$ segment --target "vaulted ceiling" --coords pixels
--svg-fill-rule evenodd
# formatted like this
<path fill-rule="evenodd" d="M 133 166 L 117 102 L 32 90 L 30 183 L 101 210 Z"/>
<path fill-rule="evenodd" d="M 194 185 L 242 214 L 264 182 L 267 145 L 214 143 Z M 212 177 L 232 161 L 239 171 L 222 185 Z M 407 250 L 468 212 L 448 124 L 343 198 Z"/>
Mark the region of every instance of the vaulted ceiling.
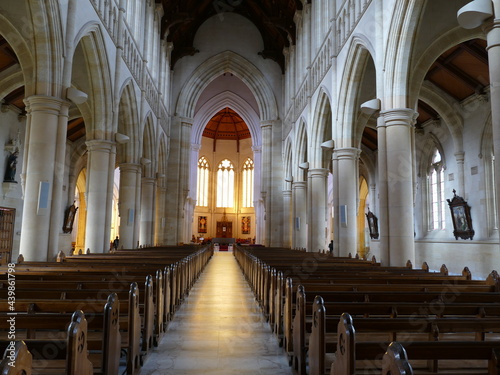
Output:
<path fill-rule="evenodd" d="M 196 30 L 207 18 L 222 11 L 234 11 L 251 19 L 258 27 L 264 40 L 265 50 L 261 52 L 264 57 L 270 57 L 283 64 L 281 51 L 290 41 L 294 42 L 295 30 L 293 15 L 297 9 L 301 9 L 301 2 L 297 0 L 162 0 L 166 10 L 163 25 L 164 31 L 169 29 L 169 38 L 174 44 L 173 63 L 181 57 L 189 53 Z M 459 102 L 475 94 L 484 94 L 490 84 L 488 66 L 488 58 L 485 40 L 475 39 L 460 44 L 443 53 L 428 70 L 425 80 L 445 94 Z M 20 69 L 18 59 L 12 48 L 4 38 L 0 35 L 0 76 L 7 74 L 9 69 L 15 69 L 16 64 Z M 25 112 L 25 105 L 23 101 L 25 94 L 24 85 L 15 89 L 2 98 L 2 110 L 15 107 L 22 116 Z M 431 104 L 419 101 L 418 108 L 417 128 L 422 128 L 430 120 L 437 120 L 440 116 Z M 82 117 L 68 121 L 67 139 L 74 142 L 85 136 L 85 124 Z M 369 149 L 375 151 L 377 147 L 377 133 L 375 129 L 366 128 L 361 142 Z M 240 123 L 235 114 L 231 114 L 234 124 Z M 241 133 L 234 137 L 241 139 Z"/>
<path fill-rule="evenodd" d="M 168 34 L 167 40 L 173 43 L 174 48 L 172 52 L 172 68 L 182 56 L 192 55 L 197 52 L 193 44 L 195 34 L 202 23 L 212 16 L 226 12 L 233 12 L 248 18 L 259 30 L 264 42 L 264 49 L 259 53 L 262 57 L 272 59 L 277 62 L 284 72 L 284 61 L 283 48 L 291 43 L 295 45 L 296 30 L 294 19 L 295 12 L 302 9 L 302 4 L 300 0 L 156 0 L 162 3 L 165 12 L 162 22 L 162 35 Z"/>

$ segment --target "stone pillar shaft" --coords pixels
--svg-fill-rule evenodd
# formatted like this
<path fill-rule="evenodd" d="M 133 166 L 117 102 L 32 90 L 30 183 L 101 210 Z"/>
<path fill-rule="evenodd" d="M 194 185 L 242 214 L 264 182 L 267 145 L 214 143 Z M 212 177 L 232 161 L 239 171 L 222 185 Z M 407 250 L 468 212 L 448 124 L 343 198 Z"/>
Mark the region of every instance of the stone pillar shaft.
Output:
<path fill-rule="evenodd" d="M 283 220 L 284 224 L 283 239 L 283 246 L 287 248 L 291 248 L 292 244 L 292 238 L 291 234 L 293 233 L 292 226 L 293 222 L 291 212 L 292 214 L 292 190 L 285 190 L 282 192 L 283 196 Z"/>
<path fill-rule="evenodd" d="M 336 241 L 338 256 L 346 256 L 350 253 L 354 256 L 357 251 L 357 211 L 359 186 L 358 181 L 358 163 L 360 150 L 356 148 L 342 148 L 335 149 L 333 153 L 336 160 L 334 174 L 337 174 L 337 188 L 334 194 L 338 197 L 334 218 L 336 222 L 335 227 L 339 230 L 336 234 L 337 241 Z"/>
<path fill-rule="evenodd" d="M 149 245 L 153 244 L 154 218 L 153 213 L 154 215 L 155 187 L 156 182 L 154 178 L 142 178 L 142 187 L 141 192 L 142 196 L 141 201 L 141 212 L 140 235 L 140 243 L 143 245 Z"/>
<path fill-rule="evenodd" d="M 327 187 L 326 182 L 328 171 L 327 169 L 319 168 L 317 169 L 308 169 L 308 175 L 309 181 L 310 209 L 308 231 L 308 251 L 316 252 L 320 250 L 328 249 L 327 244 L 328 235 L 327 230 Z"/>
<path fill-rule="evenodd" d="M 93 253 L 102 253 L 109 248 L 110 223 L 107 217 L 107 208 L 111 206 L 108 201 L 112 199 L 112 195 L 109 194 L 109 175 L 114 173 L 110 166 L 110 160 L 114 160 L 116 153 L 116 146 L 115 142 L 103 140 L 92 140 L 86 142 L 88 150 L 87 173 L 87 218 L 85 247 Z"/>
<path fill-rule="evenodd" d="M 307 245 L 307 182 L 303 181 L 299 181 L 292 184 L 292 190 L 294 206 L 293 229 L 293 248 L 305 248 Z"/>
<path fill-rule="evenodd" d="M 383 208 L 381 200 L 380 216 L 386 216 L 388 221 L 379 223 L 388 225 L 387 229 L 381 232 L 381 239 L 385 236 L 384 242 L 387 246 L 389 259 L 386 260 L 390 266 L 404 266 L 409 259 L 414 265 L 415 261 L 414 234 L 413 205 L 413 176 L 412 143 L 413 121 L 415 112 L 410 109 L 393 109 L 381 112 L 384 123 L 382 127 L 385 128 L 384 141 L 379 146 L 379 153 L 384 155 L 386 171 L 381 171 L 387 179 L 381 182 L 381 190 L 385 188 L 387 202 L 387 206 Z"/>
<path fill-rule="evenodd" d="M 120 228 L 120 247 L 127 248 L 134 248 L 138 237 L 138 235 L 135 231 L 135 223 L 136 211 L 138 208 L 138 203 L 136 199 L 137 193 L 137 182 L 140 181 L 141 171 L 141 164 L 124 163 L 119 165 L 120 171 L 119 202 Z"/>
<path fill-rule="evenodd" d="M 36 95 L 26 99 L 29 127 L 27 128 L 26 145 L 23 176 L 25 185 L 22 227 L 20 242 L 20 252 L 27 261 L 42 261 L 53 260 L 52 255 L 58 251 L 57 244 L 59 234 L 62 230 L 62 214 L 53 210 L 61 211 L 62 187 L 64 169 L 65 139 L 65 134 L 67 127 L 67 111 L 69 103 L 58 98 Z"/>

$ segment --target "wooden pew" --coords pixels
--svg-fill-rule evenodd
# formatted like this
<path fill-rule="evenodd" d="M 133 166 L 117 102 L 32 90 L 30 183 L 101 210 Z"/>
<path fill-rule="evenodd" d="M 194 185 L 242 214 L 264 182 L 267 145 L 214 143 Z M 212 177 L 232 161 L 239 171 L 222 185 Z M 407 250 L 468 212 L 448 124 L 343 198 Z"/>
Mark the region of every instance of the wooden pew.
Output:
<path fill-rule="evenodd" d="M 5 375 L 32 375 L 32 356 L 27 347 L 24 341 L 15 341 L 13 346 L 9 345 L 4 349 L 4 353 L 3 358 L 0 363 L 0 374 Z"/>
<path fill-rule="evenodd" d="M 318 300 L 321 300 L 321 309 L 326 309 L 331 319 L 337 319 L 344 312 L 349 312 L 352 316 L 363 317 L 373 316 L 391 318 L 403 317 L 408 321 L 417 321 L 419 317 L 433 318 L 450 317 L 463 317 L 474 318 L 481 315 L 497 318 L 495 325 L 499 325 L 500 321 L 500 302 L 482 302 L 476 299 L 469 303 L 440 300 L 433 300 L 414 302 L 397 301 L 381 302 L 360 301 L 356 302 L 323 302 L 323 298 L 316 296 L 313 302 L 306 303 L 306 294 L 303 286 L 299 286 L 297 293 L 297 300 L 292 327 L 293 337 L 293 363 L 296 370 L 305 375 L 308 332 L 315 327 L 314 315 L 318 313 Z M 421 326 L 408 327 L 407 331 L 414 331 Z M 308 316 L 313 316 L 312 324 L 307 324 Z M 393 325 L 392 330 L 397 331 L 397 327 Z M 391 324 L 388 320 L 385 324 Z M 500 327 L 496 331 L 500 332 Z M 480 325 L 477 329 L 481 329 Z"/>
<path fill-rule="evenodd" d="M 496 375 L 500 374 L 500 367 L 498 361 L 498 353 L 500 353 L 500 342 L 496 341 L 414 341 L 405 346 L 408 357 L 410 363 L 419 360 L 431 361 L 440 360 L 452 360 L 462 367 L 458 361 L 469 360 L 479 360 L 487 362 L 487 366 L 483 368 L 474 368 L 475 374 L 481 374 Z M 371 362 L 376 365 L 378 360 L 382 357 L 386 343 L 376 342 L 357 342 L 355 329 L 350 315 L 346 313 L 341 316 L 337 331 L 337 349 L 330 370 L 330 375 L 352 375 L 365 373 L 365 369 L 356 371 L 356 361 Z M 466 368 L 458 368 L 452 374 L 461 374 L 460 370 L 466 370 Z M 412 366 L 414 371 L 416 366 Z"/>
<path fill-rule="evenodd" d="M 119 322 L 121 333 L 121 348 L 127 351 L 127 374 L 136 374 L 142 363 L 141 340 L 141 317 L 139 311 L 139 289 L 137 283 L 133 282 L 130 287 L 129 299 L 124 301 L 120 301 L 119 308 Z M 94 300 L 90 299 L 80 300 L 53 300 L 49 299 L 27 300 L 22 300 L 16 299 L 15 309 L 18 314 L 25 313 L 67 313 L 71 311 L 80 310 L 84 312 L 90 318 L 97 314 L 101 314 L 105 304 L 105 300 Z M 9 306 L 7 301 L 0 301 L 0 311 L 5 312 L 9 312 Z"/>
<path fill-rule="evenodd" d="M 119 302 L 116 294 L 110 294 L 104 307 L 102 313 L 94 313 L 86 315 L 87 325 L 87 345 L 92 352 L 90 359 L 95 370 L 94 374 L 118 375 L 119 371 L 121 340 L 119 329 Z M 27 339 L 64 338 L 73 315 L 69 313 L 16 313 L 15 317 L 16 339 Z M 10 326 L 8 320 L 11 316 L 5 313 L 0 313 L 0 330 L 7 334 L 1 339 L 7 339 Z"/>
<path fill-rule="evenodd" d="M 362 301 L 378 300 L 383 302 L 383 296 L 388 297 L 388 301 L 394 300 L 393 296 L 399 294 L 400 298 L 396 301 L 412 298 L 415 303 L 420 296 L 420 302 L 425 301 L 426 295 L 433 293 L 445 302 L 450 301 L 458 302 L 468 296 L 470 304 L 476 301 L 484 303 L 488 301 L 500 302 L 500 298 L 497 292 L 499 284 L 498 274 L 494 270 L 480 286 L 476 282 L 472 285 L 459 283 L 427 284 L 414 284 L 409 280 L 410 284 L 371 284 L 367 283 L 350 285 L 346 288 L 341 287 L 340 290 L 347 292 L 350 288 L 354 292 L 346 293 L 345 297 L 351 295 L 355 298 L 364 295 Z M 285 347 L 288 351 L 293 351 L 293 313 L 296 309 L 296 298 L 299 294 L 295 290 L 292 278 L 287 278 L 285 289 L 284 306 L 275 307 L 276 313 L 283 311 L 283 316 L 276 316 L 276 324 L 282 324 Z M 315 284 L 305 283 L 312 295 L 320 294 L 328 297 L 331 293 L 333 301 L 337 301 L 341 298 L 335 298 L 338 284 Z M 401 305 L 400 314 L 413 307 Z M 383 304 L 379 304 L 377 308 L 380 314 L 380 310 L 385 308 Z M 304 326 L 298 319 L 296 324 L 300 327 Z M 274 303 L 281 304 L 279 296 Z M 411 294 L 423 290 L 422 294 Z M 304 334 L 302 329 L 295 333 Z M 430 303 L 435 300 L 429 296 Z M 344 305 L 346 309 L 354 306 Z M 470 308 L 475 309 L 474 305 L 466 307 Z M 425 305 L 418 306 L 417 311 Z M 306 314 L 305 307 L 301 313 Z M 393 306 L 385 306 L 389 309 Z M 276 291 L 279 295 L 281 290 Z M 374 292 L 370 292 L 373 287 Z"/>
<path fill-rule="evenodd" d="M 63 340 L 59 339 L 31 340 L 23 340 L 32 356 L 32 368 L 31 373 L 34 375 L 56 375 L 60 374 L 69 375 L 93 375 L 93 367 L 88 357 L 87 338 L 87 323 L 83 311 L 75 311 L 71 318 L 71 322 L 67 331 L 67 338 Z M 10 341 L 1 341 L 0 346 L 3 349 L 10 345 Z"/>
<path fill-rule="evenodd" d="M 392 341 L 403 339 L 407 342 L 422 341 L 437 341 L 441 339 L 446 339 L 447 334 L 453 335 L 456 340 L 456 334 L 466 334 L 468 340 L 484 341 L 486 333 L 495 334 L 497 339 L 500 332 L 500 317 L 489 318 L 467 317 L 440 318 L 425 316 L 414 316 L 410 318 L 353 318 L 357 336 L 361 335 L 364 341 L 383 342 L 387 340 Z M 308 354 L 309 370 L 310 375 L 324 374 L 326 363 L 332 363 L 333 354 L 337 349 L 336 339 L 339 317 L 326 315 L 327 310 L 324 305 L 322 297 L 317 295 L 314 301 L 313 318 L 309 340 Z M 437 368 L 437 361 L 433 366 Z"/>
<path fill-rule="evenodd" d="M 382 371 L 382 375 L 413 375 L 413 371 L 411 366 L 408 360 L 406 352 L 404 348 L 400 343 L 396 342 L 392 342 L 388 347 L 386 352 L 383 357 Z"/>

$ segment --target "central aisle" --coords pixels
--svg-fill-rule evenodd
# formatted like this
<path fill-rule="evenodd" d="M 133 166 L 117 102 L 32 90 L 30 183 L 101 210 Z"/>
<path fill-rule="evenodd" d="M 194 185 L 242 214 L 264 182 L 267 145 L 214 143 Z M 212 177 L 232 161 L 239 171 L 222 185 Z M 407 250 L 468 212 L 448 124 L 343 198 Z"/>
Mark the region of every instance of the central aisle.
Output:
<path fill-rule="evenodd" d="M 169 325 L 168 329 L 159 346 L 146 359 L 139 375 L 161 375 L 208 374 L 227 375 L 231 374 L 246 375 L 292 375 L 293 371 L 289 365 L 285 352 L 278 344 L 267 323 L 262 319 L 262 315 L 251 291 L 232 253 L 224 252 L 215 252 L 213 257 Z"/>

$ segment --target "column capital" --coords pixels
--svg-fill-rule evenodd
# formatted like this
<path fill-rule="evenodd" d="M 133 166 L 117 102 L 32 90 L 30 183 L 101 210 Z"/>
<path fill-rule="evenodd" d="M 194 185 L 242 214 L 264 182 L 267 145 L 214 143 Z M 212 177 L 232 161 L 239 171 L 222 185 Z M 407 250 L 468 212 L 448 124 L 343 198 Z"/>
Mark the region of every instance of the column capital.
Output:
<path fill-rule="evenodd" d="M 465 156 L 465 152 L 463 151 L 459 151 L 454 154 L 456 158 L 457 162 L 464 162 Z"/>
<path fill-rule="evenodd" d="M 122 163 L 117 166 L 120 168 L 120 173 L 127 172 L 133 172 L 138 173 L 140 172 L 142 167 L 140 164 L 136 163 Z"/>
<path fill-rule="evenodd" d="M 260 146 L 252 146 L 252 150 L 254 153 L 258 153 L 262 152 L 262 146 L 258 145 Z"/>
<path fill-rule="evenodd" d="M 312 178 L 325 178 L 328 174 L 329 170 L 324 168 L 315 168 L 313 169 L 309 169 L 308 172 L 308 176 Z"/>
<path fill-rule="evenodd" d="M 359 158 L 361 151 L 360 149 L 352 147 L 345 147 L 347 148 L 342 148 L 334 149 L 333 152 L 333 158 L 336 159 L 349 159 L 356 160 Z"/>
<path fill-rule="evenodd" d="M 306 189 L 307 187 L 307 182 L 305 181 L 297 181 L 292 183 L 292 189 L 295 190 Z"/>
<path fill-rule="evenodd" d="M 394 108 L 396 109 L 391 109 L 380 112 L 380 117 L 383 118 L 384 122 L 383 126 L 389 126 L 400 125 L 398 126 L 405 125 L 411 128 L 414 124 L 418 114 L 415 110 L 407 108 Z M 382 126 L 379 123 L 378 126 Z"/>
<path fill-rule="evenodd" d="M 59 115 L 61 111 L 64 107 L 68 108 L 72 104 L 68 101 L 60 98 L 42 95 L 33 95 L 24 99 L 27 108 L 26 109 L 27 113 L 39 112 L 43 112 L 55 115 Z"/>
<path fill-rule="evenodd" d="M 201 144 L 198 144 L 195 143 L 191 144 L 191 147 L 192 151 L 199 151 L 201 148 Z"/>
<path fill-rule="evenodd" d="M 102 139 L 93 139 L 95 140 L 90 140 L 85 142 L 89 152 L 96 151 L 112 152 L 116 150 L 116 142 Z"/>
<path fill-rule="evenodd" d="M 147 185 L 155 185 L 156 183 L 156 178 L 148 177 L 143 177 L 142 180 L 142 184 Z"/>
<path fill-rule="evenodd" d="M 291 197 L 292 195 L 292 190 L 284 190 L 282 191 L 283 197 Z"/>

